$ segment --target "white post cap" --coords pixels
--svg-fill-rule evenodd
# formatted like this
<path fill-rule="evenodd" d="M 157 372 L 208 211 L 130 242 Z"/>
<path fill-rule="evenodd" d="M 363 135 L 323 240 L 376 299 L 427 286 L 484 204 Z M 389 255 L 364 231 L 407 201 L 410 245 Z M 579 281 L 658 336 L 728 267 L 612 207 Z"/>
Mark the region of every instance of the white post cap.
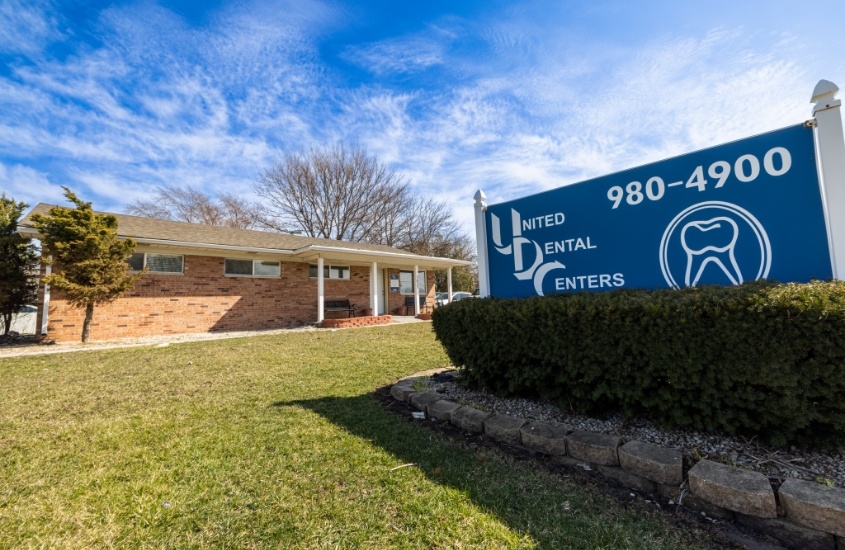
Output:
<path fill-rule="evenodd" d="M 823 79 L 818 82 L 813 91 L 811 102 L 815 104 L 812 113 L 814 117 L 817 111 L 833 107 L 837 107 L 841 105 L 841 101 L 834 97 L 839 90 L 838 86 L 832 82 Z"/>

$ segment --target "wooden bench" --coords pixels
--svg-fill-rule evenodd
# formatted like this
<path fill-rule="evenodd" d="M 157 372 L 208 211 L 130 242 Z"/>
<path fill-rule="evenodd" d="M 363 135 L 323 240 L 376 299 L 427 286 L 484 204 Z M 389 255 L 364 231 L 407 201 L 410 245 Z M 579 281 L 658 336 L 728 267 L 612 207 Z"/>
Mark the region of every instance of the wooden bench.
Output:
<path fill-rule="evenodd" d="M 349 318 L 355 316 L 355 306 L 347 299 L 333 299 L 324 301 L 324 313 L 335 312 L 347 312 Z"/>
<path fill-rule="evenodd" d="M 413 313 L 414 311 L 414 296 L 405 296 L 405 315 L 409 315 L 409 311 Z M 420 314 L 426 310 L 430 310 L 431 308 L 427 303 L 427 295 L 419 295 L 419 308 Z"/>

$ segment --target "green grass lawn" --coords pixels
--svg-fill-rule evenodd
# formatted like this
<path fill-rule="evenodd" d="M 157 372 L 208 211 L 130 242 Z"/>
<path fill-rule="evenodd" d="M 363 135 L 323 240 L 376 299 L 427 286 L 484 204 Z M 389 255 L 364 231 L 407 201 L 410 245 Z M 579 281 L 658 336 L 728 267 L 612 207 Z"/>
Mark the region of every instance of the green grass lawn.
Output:
<path fill-rule="evenodd" d="M 154 347 L 82 352 L 0 360 L 0 548 L 204 548 L 704 548 L 708 543 L 701 533 L 678 530 L 659 513 L 648 513 L 643 505 L 624 505 L 578 483 L 494 454 L 483 460 L 475 451 L 389 413 L 371 395 L 373 390 L 408 374 L 446 364 L 446 357 L 426 323 L 370 329 L 305 332 Z"/>

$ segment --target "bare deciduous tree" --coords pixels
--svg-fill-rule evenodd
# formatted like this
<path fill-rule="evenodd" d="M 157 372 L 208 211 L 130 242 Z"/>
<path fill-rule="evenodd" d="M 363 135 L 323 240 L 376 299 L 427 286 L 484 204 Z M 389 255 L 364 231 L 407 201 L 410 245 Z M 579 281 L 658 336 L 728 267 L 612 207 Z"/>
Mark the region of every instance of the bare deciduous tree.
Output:
<path fill-rule="evenodd" d="M 418 198 L 413 208 L 404 221 L 405 230 L 402 234 L 402 240 L 399 247 L 421 255 L 443 257 L 471 261 L 475 259 L 475 248 L 473 240 L 463 231 L 460 225 L 453 217 L 447 203 L 429 198 Z M 453 289 L 473 292 L 477 287 L 477 274 L 469 267 L 453 268 Z M 437 289 L 446 291 L 447 277 L 445 271 L 435 273 L 435 282 Z"/>
<path fill-rule="evenodd" d="M 445 202 L 436 200 L 432 198 L 417 197 L 414 201 L 412 206 L 405 214 L 401 224 L 403 228 L 397 246 L 418 254 L 432 256 L 455 257 L 459 259 L 467 259 L 451 255 L 473 248 L 469 239 L 463 232 L 459 224 L 453 217 L 450 208 Z"/>
<path fill-rule="evenodd" d="M 136 200 L 127 207 L 127 213 L 145 217 L 236 228 L 250 229 L 262 226 L 260 211 L 258 206 L 240 197 L 227 193 L 210 196 L 198 187 L 159 186 L 155 188 L 153 196 L 150 200 Z"/>
<path fill-rule="evenodd" d="M 398 173 L 371 157 L 360 147 L 346 148 L 342 144 L 329 148 L 312 148 L 306 153 L 290 153 L 264 172 L 256 186 L 257 193 L 266 198 L 271 220 L 267 222 L 270 227 L 279 230 L 286 230 L 291 227 L 301 228 L 308 236 L 340 240 L 363 242 L 383 242 L 388 235 L 392 241 L 400 214 L 410 207 L 412 197 L 408 183 Z"/>
<path fill-rule="evenodd" d="M 417 254 L 468 260 L 474 259 L 474 243 L 462 230 L 445 202 L 413 195 L 409 185 L 401 175 L 371 157 L 361 148 L 336 145 L 330 148 L 311 148 L 307 153 L 289 154 L 264 172 L 256 185 L 256 193 L 265 198 L 270 215 L 265 222 L 269 228 L 284 231 L 299 229 L 308 236 L 385 245 L 404 249 Z M 474 279 L 469 269 L 456 272 L 459 290 L 474 290 Z M 445 273 L 437 275 L 438 287 L 445 287 Z"/>

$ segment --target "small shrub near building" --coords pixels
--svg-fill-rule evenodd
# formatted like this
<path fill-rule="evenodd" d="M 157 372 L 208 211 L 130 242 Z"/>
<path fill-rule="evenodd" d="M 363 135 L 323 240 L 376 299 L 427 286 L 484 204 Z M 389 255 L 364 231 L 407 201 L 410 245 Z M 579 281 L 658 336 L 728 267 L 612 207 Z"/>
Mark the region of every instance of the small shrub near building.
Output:
<path fill-rule="evenodd" d="M 505 396 L 533 396 L 553 400 L 577 413 L 596 414 L 620 410 L 629 415 L 648 415 L 667 425 L 761 436 L 772 443 L 822 447 L 841 446 L 845 438 L 845 283 L 836 281 L 804 284 L 750 283 L 736 287 L 706 287 L 677 290 L 624 290 L 598 294 L 582 293 L 522 299 L 494 299 L 465 300 L 434 310 L 433 328 L 454 365 L 463 367 L 467 382 Z"/>

